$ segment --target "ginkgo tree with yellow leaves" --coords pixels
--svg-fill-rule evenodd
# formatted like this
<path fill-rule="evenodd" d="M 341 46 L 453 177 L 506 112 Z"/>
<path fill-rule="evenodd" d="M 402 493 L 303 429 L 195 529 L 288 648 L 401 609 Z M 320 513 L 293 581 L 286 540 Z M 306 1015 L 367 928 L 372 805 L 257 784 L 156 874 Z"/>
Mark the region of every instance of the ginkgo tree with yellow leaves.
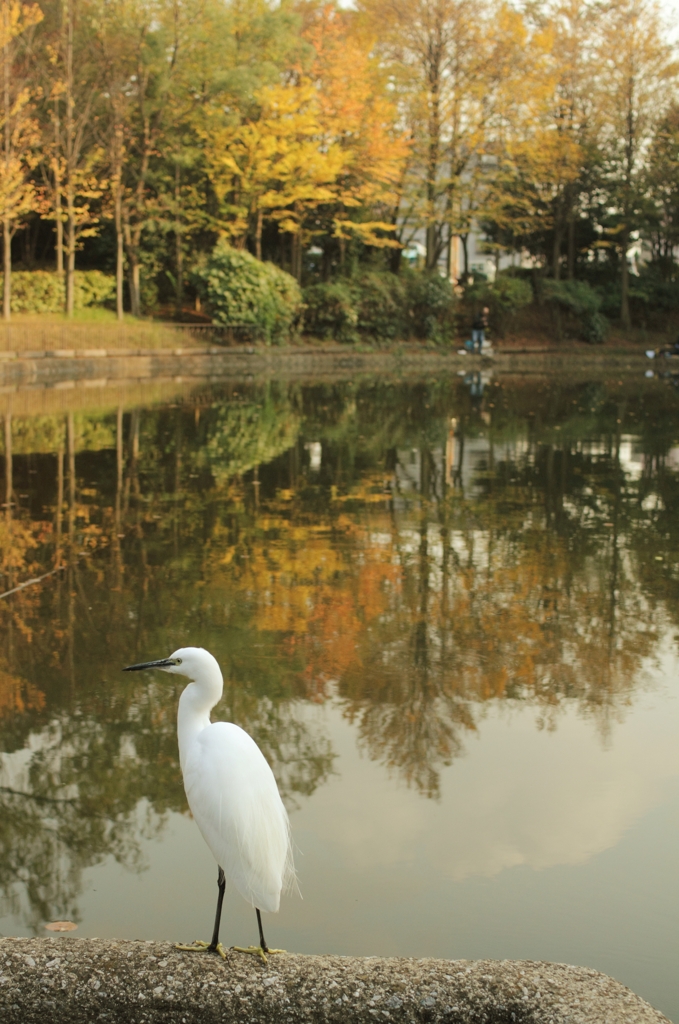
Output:
<path fill-rule="evenodd" d="M 320 143 L 324 147 L 333 142 L 344 154 L 344 163 L 334 189 L 333 202 L 318 211 L 315 227 L 327 238 L 337 239 L 342 255 L 344 243 L 354 238 L 378 250 L 395 246 L 393 213 L 412 146 L 411 138 L 390 91 L 391 82 L 387 70 L 378 58 L 378 35 L 374 32 L 366 32 L 353 16 L 326 4 L 311 18 L 308 12 L 304 36 L 313 47 L 314 58 L 311 71 L 318 95 L 324 132 Z"/>
<path fill-rule="evenodd" d="M 301 277 L 301 248 L 327 233 L 342 242 L 354 236 L 375 247 L 394 245 L 392 224 L 385 219 L 355 217 L 356 210 L 388 208 L 393 204 L 393 193 L 409 148 L 403 133 L 396 126 L 396 108 L 375 93 L 373 68 L 367 45 L 348 38 L 346 23 L 340 12 L 330 7 L 323 9 L 304 35 L 313 48 L 314 58 L 309 70 L 296 69 L 288 81 L 263 88 L 254 95 L 258 105 L 258 114 L 234 123 L 220 112 L 213 113 L 201 130 L 208 172 L 220 202 L 220 228 L 236 246 L 244 246 L 248 235 L 253 235 L 256 257 L 262 257 L 262 233 L 265 222 L 272 222 L 291 238 L 290 265 L 294 276 Z"/>
<path fill-rule="evenodd" d="M 262 258 L 262 227 L 265 219 L 275 221 L 283 231 L 296 235 L 301 229 L 305 212 L 332 198 L 332 187 L 343 166 L 343 156 L 338 145 L 331 145 L 323 150 L 318 145 L 321 129 L 319 106 L 314 85 L 307 78 L 295 83 L 264 88 L 255 95 L 260 105 L 260 117 L 233 126 L 227 125 L 204 133 L 206 159 L 220 204 L 220 226 L 236 247 L 244 247 L 249 231 L 254 230 L 256 256 Z"/>

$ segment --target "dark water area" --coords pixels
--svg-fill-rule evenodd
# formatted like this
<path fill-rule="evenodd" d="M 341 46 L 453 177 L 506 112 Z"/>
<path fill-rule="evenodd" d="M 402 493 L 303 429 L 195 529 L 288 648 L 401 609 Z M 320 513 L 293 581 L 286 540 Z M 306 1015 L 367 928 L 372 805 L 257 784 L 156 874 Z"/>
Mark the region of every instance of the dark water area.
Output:
<path fill-rule="evenodd" d="M 47 921 L 69 919 L 79 935 L 189 940 L 210 935 L 217 870 L 187 811 L 178 761 L 174 719 L 182 681 L 160 674 L 122 675 L 121 666 L 192 644 L 208 647 L 222 664 L 226 690 L 212 717 L 235 721 L 252 733 L 270 762 L 291 815 L 302 899 L 284 899 L 280 914 L 266 923 L 270 943 L 300 952 L 557 960 L 597 967 L 631 986 L 674 1020 L 679 1020 L 679 844 L 679 684 L 679 393 L 670 382 L 636 375 L 597 380 L 472 374 L 431 381 L 363 380 L 331 384 L 249 383 L 178 388 L 155 402 L 82 400 L 58 415 L 17 414 L 5 403 L 0 557 L 0 933 L 42 935 Z M 224 916 L 224 943 L 247 944 L 254 938 L 250 909 L 231 893 Z"/>

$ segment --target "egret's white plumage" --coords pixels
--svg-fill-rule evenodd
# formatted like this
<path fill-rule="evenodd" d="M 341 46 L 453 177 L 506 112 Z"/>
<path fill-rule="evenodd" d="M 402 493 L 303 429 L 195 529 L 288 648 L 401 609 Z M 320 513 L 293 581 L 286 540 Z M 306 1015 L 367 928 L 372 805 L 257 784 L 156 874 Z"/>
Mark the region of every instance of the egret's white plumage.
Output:
<path fill-rule="evenodd" d="M 178 715 L 178 732 L 180 760 L 188 803 L 194 818 L 211 852 L 239 893 L 254 907 L 271 912 L 278 912 L 281 892 L 294 877 L 288 817 L 270 767 L 253 739 L 236 724 L 210 721 L 210 711 L 223 695 L 223 679 L 217 660 L 201 648 L 183 648 L 171 654 L 170 661 L 181 660 L 175 669 L 192 680 L 180 696 Z"/>
<path fill-rule="evenodd" d="M 202 835 L 217 861 L 240 894 L 254 907 L 271 912 L 279 911 L 280 895 L 291 869 L 287 815 L 279 795 L 273 773 L 252 738 L 235 724 L 218 722 L 204 729 L 190 745 L 185 757 L 183 770 L 184 784 L 190 808 Z"/>
<path fill-rule="evenodd" d="M 210 721 L 210 712 L 223 695 L 223 679 L 217 660 L 203 648 L 188 647 L 177 650 L 168 659 L 131 666 L 127 670 L 156 667 L 190 680 L 180 697 L 177 720 L 180 761 L 188 803 L 200 831 L 220 867 L 241 895 L 258 910 L 278 912 L 281 892 L 295 882 L 288 816 L 279 794 L 273 772 L 254 740 L 240 727 L 232 723 Z M 217 936 L 221 909 L 220 895 L 215 932 Z M 216 948 L 217 942 L 214 938 L 210 948 Z"/>

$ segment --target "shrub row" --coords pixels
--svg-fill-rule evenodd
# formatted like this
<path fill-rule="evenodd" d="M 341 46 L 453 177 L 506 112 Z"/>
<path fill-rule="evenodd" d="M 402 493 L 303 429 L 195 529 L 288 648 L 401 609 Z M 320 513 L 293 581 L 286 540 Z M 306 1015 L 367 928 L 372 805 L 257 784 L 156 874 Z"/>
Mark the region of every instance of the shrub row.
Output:
<path fill-rule="evenodd" d="M 470 311 L 489 306 L 491 326 L 502 335 L 516 312 L 533 301 L 533 288 L 523 271 L 503 273 L 493 282 L 478 282 L 466 289 L 461 308 L 449 281 L 435 273 L 407 270 L 399 275 L 381 271 L 369 271 L 329 282 L 309 285 L 302 292 L 294 278 L 272 263 L 261 262 L 248 252 L 232 248 L 225 242 L 218 242 L 197 280 L 215 324 L 243 328 L 257 338 L 276 345 L 302 330 L 316 338 L 351 343 L 362 339 L 386 342 L 415 338 L 440 344 L 454 342 L 457 319 L 470 319 Z M 553 308 L 558 332 L 569 328 L 591 343 L 603 342 L 608 329 L 606 296 L 585 281 L 541 279 L 535 283 L 538 302 L 546 302 Z M 11 310 L 16 313 L 57 313 L 63 311 L 65 299 L 65 278 L 52 271 L 13 272 Z M 75 309 L 110 304 L 115 296 L 115 277 L 92 269 L 75 273 Z M 636 298 L 635 288 L 662 291 L 649 275 L 634 282 L 630 298 Z M 670 307 L 678 300 L 668 292 L 664 303 Z"/>
<path fill-rule="evenodd" d="M 55 271 L 15 271 L 11 277 L 11 311 L 15 313 L 56 313 L 63 312 L 65 304 L 65 279 Z M 115 295 L 115 277 L 97 270 L 75 271 L 74 303 L 77 310 L 90 306 L 100 306 L 112 301 Z M 2 288 L 3 277 L 0 273 L 0 292 Z"/>
<path fill-rule="evenodd" d="M 452 341 L 455 329 L 455 296 L 450 282 L 436 274 L 408 272 L 398 276 L 387 272 L 371 271 L 355 277 L 311 285 L 304 289 L 304 330 L 314 337 L 352 343 L 360 338 L 387 341 L 415 338 L 440 343 Z"/>
<path fill-rule="evenodd" d="M 604 341 L 609 329 L 609 322 L 602 310 L 604 302 L 600 289 L 582 280 L 557 280 L 535 277 L 532 271 L 514 268 L 498 276 L 492 284 L 484 282 L 475 285 L 467 290 L 466 297 L 479 305 L 488 305 L 491 311 L 491 322 L 502 334 L 517 311 L 536 300 L 540 304 L 546 303 L 552 310 L 555 329 L 559 336 L 571 334 L 591 343 L 600 343 Z"/>
<path fill-rule="evenodd" d="M 246 251 L 234 249 L 225 242 L 219 242 L 198 278 L 214 324 L 250 329 L 253 335 L 269 343 L 281 343 L 291 334 L 302 330 L 317 338 L 351 343 L 363 338 L 384 342 L 414 337 L 438 342 L 451 341 L 454 334 L 455 295 L 449 282 L 435 274 L 407 273 L 401 276 L 373 271 L 357 276 L 308 286 L 302 292 L 293 278 L 273 264 L 261 262 Z"/>

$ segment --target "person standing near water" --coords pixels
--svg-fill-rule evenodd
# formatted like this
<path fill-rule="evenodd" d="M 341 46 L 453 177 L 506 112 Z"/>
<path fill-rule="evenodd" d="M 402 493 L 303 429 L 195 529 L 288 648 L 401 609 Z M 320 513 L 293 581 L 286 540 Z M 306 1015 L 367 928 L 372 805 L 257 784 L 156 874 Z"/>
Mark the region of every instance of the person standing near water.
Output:
<path fill-rule="evenodd" d="M 488 320 L 489 308 L 484 306 L 481 311 L 474 319 L 472 325 L 472 351 L 481 354 L 484 341 L 485 341 L 485 332 L 488 326 Z"/>

